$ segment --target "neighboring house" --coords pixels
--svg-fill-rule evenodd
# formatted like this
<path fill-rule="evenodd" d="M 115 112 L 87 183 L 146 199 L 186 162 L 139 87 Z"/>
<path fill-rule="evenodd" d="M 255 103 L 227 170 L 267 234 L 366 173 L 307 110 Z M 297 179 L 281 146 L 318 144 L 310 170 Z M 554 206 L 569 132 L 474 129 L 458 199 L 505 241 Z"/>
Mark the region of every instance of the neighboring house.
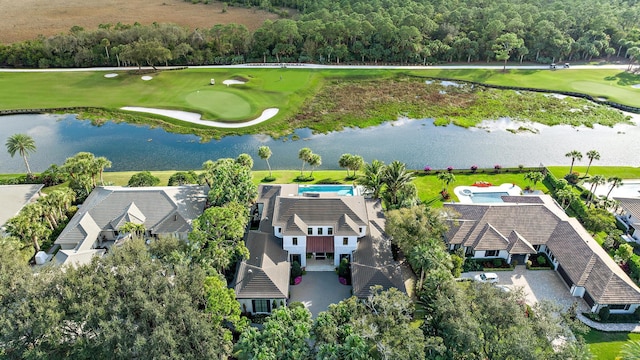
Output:
<path fill-rule="evenodd" d="M 145 225 L 145 237 L 156 237 L 160 235 L 167 235 L 185 239 L 190 231 L 192 221 L 203 213 L 206 202 L 206 188 L 201 186 L 144 187 L 133 188 L 108 186 L 94 189 L 59 236 L 55 242 L 60 248 L 55 257 L 57 263 L 80 265 L 90 262 L 93 256 L 101 256 L 110 247 L 126 239 L 129 235 L 120 232 L 121 226 L 128 222 Z"/>
<path fill-rule="evenodd" d="M 490 204 L 444 204 L 457 215 L 450 221 L 450 229 L 446 235 L 446 241 L 451 251 L 462 247 L 469 258 L 502 258 L 509 262 L 517 259 L 519 264 L 525 263 L 531 253 L 544 252 L 552 260 L 552 264 L 569 288 L 572 295 L 582 297 L 594 313 L 604 306 L 609 306 L 612 313 L 633 313 L 640 304 L 640 289 L 620 267 L 590 235 L 575 218 L 569 218 L 548 194 L 539 196 L 503 196 L 504 203 Z"/>
<path fill-rule="evenodd" d="M 24 206 L 31 202 L 35 202 L 40 195 L 40 191 L 44 185 L 40 184 L 25 184 L 23 185 L 0 185 L 0 205 L 0 234 L 5 232 L 4 226 L 8 220 L 17 215 Z"/>
<path fill-rule="evenodd" d="M 633 237 L 636 242 L 640 242 L 640 198 L 625 198 L 617 197 L 613 199 L 617 201 L 622 209 L 622 215 L 617 216 L 626 226 L 628 230 L 628 234 Z"/>
<path fill-rule="evenodd" d="M 338 266 L 341 258 L 347 258 L 352 263 L 352 282 L 355 296 L 368 297 L 370 285 L 381 285 L 386 289 L 393 287 L 405 292 L 400 265 L 392 259 L 389 240 L 384 233 L 384 215 L 379 201 L 366 199 L 362 196 L 344 196 L 333 192 L 305 194 L 299 194 L 298 185 L 260 185 L 259 196 L 252 212 L 252 229 L 246 233 L 246 245 L 250 252 L 250 257 L 239 264 L 234 285 L 237 300 L 242 304 L 244 312 L 257 313 L 268 313 L 289 296 L 288 288 L 291 262 L 298 261 L 302 267 L 307 267 L 307 258 L 332 263 L 331 269 Z"/>

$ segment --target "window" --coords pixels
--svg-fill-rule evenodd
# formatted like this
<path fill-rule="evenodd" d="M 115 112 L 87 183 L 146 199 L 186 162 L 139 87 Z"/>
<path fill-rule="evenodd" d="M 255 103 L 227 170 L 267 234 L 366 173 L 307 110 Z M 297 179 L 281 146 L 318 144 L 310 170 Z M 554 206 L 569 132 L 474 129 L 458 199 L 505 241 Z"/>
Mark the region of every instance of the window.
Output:
<path fill-rule="evenodd" d="M 321 228 L 318 228 L 318 235 L 323 235 L 323 228 L 319 227 Z"/>
<path fill-rule="evenodd" d="M 298 244 L 298 239 L 297 237 L 293 237 L 292 240 L 292 245 L 297 246 Z"/>
<path fill-rule="evenodd" d="M 327 230 L 327 234 L 329 235 L 333 235 L 333 228 L 331 227 L 330 226 Z"/>
<path fill-rule="evenodd" d="M 308 226 L 307 233 L 308 235 L 312 235 L 313 233 L 313 228 L 309 227 Z"/>
<path fill-rule="evenodd" d="M 610 310 L 629 310 L 630 308 L 630 304 L 613 304 L 609 305 Z"/>
<path fill-rule="evenodd" d="M 276 227 L 275 229 L 276 233 L 280 233 L 281 230 L 280 227 Z"/>
<path fill-rule="evenodd" d="M 499 250 L 488 250 L 485 252 L 485 256 L 489 257 L 490 256 L 498 256 L 499 252 Z"/>
<path fill-rule="evenodd" d="M 364 227 L 360 227 L 359 230 L 360 233 L 363 233 L 364 231 Z"/>
<path fill-rule="evenodd" d="M 260 299 L 262 300 L 252 300 L 253 308 L 254 313 L 266 313 L 270 312 L 270 304 L 269 300 L 265 299 Z"/>
<path fill-rule="evenodd" d="M 534 250 L 539 251 L 541 246 L 542 245 L 534 245 L 533 248 L 534 246 Z"/>
<path fill-rule="evenodd" d="M 344 237 L 343 240 L 343 245 L 348 245 L 349 241 L 348 242 L 349 238 L 348 237 Z"/>

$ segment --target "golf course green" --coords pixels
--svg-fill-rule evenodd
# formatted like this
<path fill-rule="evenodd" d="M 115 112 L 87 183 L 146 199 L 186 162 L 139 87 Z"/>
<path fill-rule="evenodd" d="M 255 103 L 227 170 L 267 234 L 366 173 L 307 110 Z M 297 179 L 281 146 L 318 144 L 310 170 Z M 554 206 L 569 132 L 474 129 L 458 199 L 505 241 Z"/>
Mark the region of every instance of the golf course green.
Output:
<path fill-rule="evenodd" d="M 216 90 L 200 90 L 186 94 L 185 101 L 195 109 L 215 113 L 219 119 L 226 120 L 244 119 L 252 114 L 252 108 L 251 103 L 239 94 Z"/>

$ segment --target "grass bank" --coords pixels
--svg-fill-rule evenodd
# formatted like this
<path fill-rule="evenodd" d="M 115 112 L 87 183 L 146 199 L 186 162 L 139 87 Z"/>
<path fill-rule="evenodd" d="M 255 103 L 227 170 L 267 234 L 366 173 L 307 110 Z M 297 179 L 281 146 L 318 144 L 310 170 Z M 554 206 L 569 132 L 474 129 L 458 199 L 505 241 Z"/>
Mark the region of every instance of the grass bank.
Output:
<path fill-rule="evenodd" d="M 504 117 L 554 124 L 611 124 L 624 121 L 624 117 L 605 107 L 573 99 L 558 99 L 540 94 L 487 89 L 479 87 L 444 87 L 437 83 L 427 84 L 422 77 L 435 76 L 486 82 L 507 85 L 536 87 L 584 92 L 596 96 L 604 96 L 601 92 L 619 94 L 609 99 L 632 105 L 640 105 L 640 89 L 633 89 L 629 84 L 640 81 L 623 72 L 612 70 L 577 70 L 563 71 L 533 70 L 511 71 L 507 74 L 494 70 L 422 70 L 418 71 L 353 69 L 334 70 L 300 69 L 223 68 L 219 69 L 190 69 L 149 73 L 153 80 L 143 81 L 138 71 L 114 71 L 118 76 L 105 79 L 105 72 L 0 73 L 0 109 L 87 108 L 81 115 L 98 123 L 110 119 L 161 126 L 172 132 L 198 134 L 205 139 L 218 138 L 226 135 L 263 133 L 278 137 L 292 132 L 295 128 L 309 127 L 320 133 L 346 127 L 367 127 L 402 116 L 436 118 L 440 124 L 452 122 L 462 126 L 472 126 L 484 120 Z M 152 107 L 201 113 L 204 119 L 237 122 L 256 118 L 265 108 L 276 107 L 281 110 L 273 120 L 247 128 L 235 129 L 210 128 L 160 116 L 123 112 L 117 109 L 125 106 Z M 228 79 L 247 81 L 242 85 L 224 86 L 222 81 Z M 216 86 L 209 85 L 212 78 L 216 80 Z"/>
<path fill-rule="evenodd" d="M 585 337 L 585 339 L 592 353 L 597 360 L 616 360 L 623 345 L 629 341 L 640 341 L 640 334 L 636 333 L 608 332 L 603 332 L 592 329 Z"/>
<path fill-rule="evenodd" d="M 602 175 L 607 178 L 615 176 L 625 179 L 640 179 L 640 167 L 628 167 L 620 166 L 616 167 L 610 166 L 591 166 L 589 169 L 589 175 Z M 558 178 L 562 178 L 569 173 L 570 166 L 551 166 L 547 168 Z M 585 174 L 587 167 L 585 166 L 574 166 L 572 171 L 578 172 L 581 176 Z M 570 158 L 566 160 L 570 162 Z"/>

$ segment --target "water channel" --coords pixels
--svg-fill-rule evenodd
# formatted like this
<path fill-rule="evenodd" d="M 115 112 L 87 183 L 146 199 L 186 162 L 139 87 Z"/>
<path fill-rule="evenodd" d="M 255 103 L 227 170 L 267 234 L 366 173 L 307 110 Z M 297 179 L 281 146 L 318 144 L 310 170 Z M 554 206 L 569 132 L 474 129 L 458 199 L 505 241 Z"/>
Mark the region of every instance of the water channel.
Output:
<path fill-rule="evenodd" d="M 360 154 L 367 161 L 378 159 L 387 162 L 398 160 L 406 163 L 409 168 L 420 169 L 427 165 L 433 168 L 469 168 L 472 164 L 482 167 L 526 165 L 570 165 L 564 154 L 574 149 L 584 152 L 595 148 L 602 155 L 596 165 L 617 165 L 640 166 L 640 125 L 618 125 L 612 128 L 597 126 L 592 129 L 582 127 L 534 125 L 539 133 L 525 132 L 513 133 L 505 129 L 515 126 L 508 120 L 487 122 L 483 128 L 466 129 L 454 126 L 438 127 L 429 119 L 418 120 L 402 119 L 366 129 L 347 129 L 326 134 L 314 134 L 308 129 L 299 129 L 295 133 L 301 140 L 276 139 L 263 135 L 232 136 L 204 143 L 196 136 L 169 133 L 159 128 L 109 122 L 99 127 L 94 126 L 88 121 L 77 120 L 75 115 L 15 115 L 0 117 L 0 136 L 3 140 L 14 133 L 26 133 L 33 137 L 38 150 L 28 158 L 33 171 L 44 171 L 51 163 L 62 164 L 66 158 L 80 151 L 92 152 L 97 156 L 105 156 L 113 162 L 112 171 L 137 170 L 179 170 L 200 168 L 204 161 L 224 157 L 235 157 L 241 153 L 248 153 L 255 159 L 254 169 L 266 169 L 266 163 L 257 156 L 257 148 L 262 145 L 270 146 L 273 154 L 270 160 L 273 169 L 297 169 L 302 165 L 297 155 L 300 148 L 308 147 L 322 156 L 322 169 L 339 169 L 337 162 L 342 153 Z M 13 159 L 4 151 L 0 151 L 0 173 L 24 172 L 23 162 L 17 154 Z"/>

